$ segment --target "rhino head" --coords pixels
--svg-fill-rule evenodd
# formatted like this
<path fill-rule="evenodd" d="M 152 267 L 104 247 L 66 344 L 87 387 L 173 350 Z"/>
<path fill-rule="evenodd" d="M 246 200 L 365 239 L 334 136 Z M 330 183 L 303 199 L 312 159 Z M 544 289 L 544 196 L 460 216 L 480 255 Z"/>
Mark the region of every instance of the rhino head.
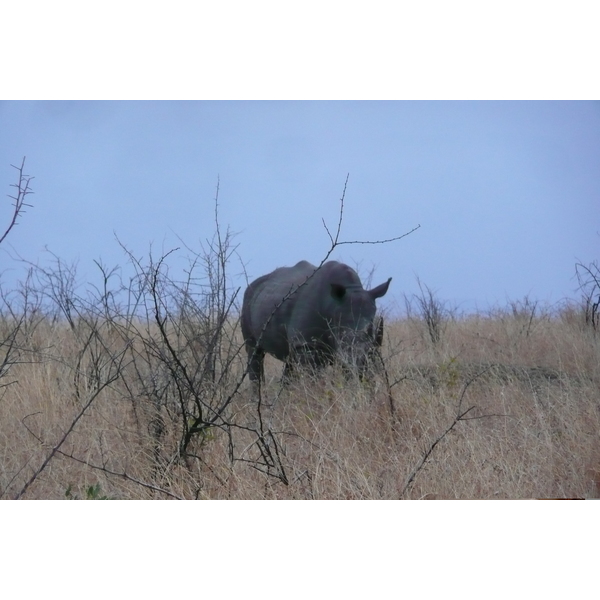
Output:
<path fill-rule="evenodd" d="M 387 293 L 391 278 L 386 282 L 370 290 L 366 290 L 360 285 L 346 285 L 331 283 L 330 295 L 331 299 L 329 307 L 331 311 L 330 328 L 331 334 L 330 343 L 342 365 L 351 369 L 356 369 L 361 377 L 365 371 L 369 358 L 377 348 L 381 346 L 383 339 L 383 318 L 376 315 L 376 307 L 375 300 L 383 296 Z"/>

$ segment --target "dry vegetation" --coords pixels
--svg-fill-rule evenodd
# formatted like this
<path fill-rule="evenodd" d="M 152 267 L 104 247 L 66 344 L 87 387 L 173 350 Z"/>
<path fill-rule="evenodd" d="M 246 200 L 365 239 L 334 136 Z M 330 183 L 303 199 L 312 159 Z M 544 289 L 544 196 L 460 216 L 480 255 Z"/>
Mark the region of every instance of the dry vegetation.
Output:
<path fill-rule="evenodd" d="M 216 235 L 191 259 L 181 278 L 172 276 L 168 254 L 143 261 L 123 247 L 132 274 L 98 265 L 101 285 L 78 287 L 76 270 L 55 257 L 49 268 L 31 264 L 26 280 L 15 290 L 0 289 L 0 498 L 117 498 L 286 499 L 551 498 L 600 496 L 600 271 L 597 264 L 575 266 L 583 299 L 551 311 L 526 298 L 489 314 L 457 316 L 419 281 L 420 295 L 406 299 L 406 317 L 387 321 L 384 343 L 365 382 L 331 368 L 317 374 L 305 373 L 284 387 L 280 382 L 282 364 L 267 359 L 265 384 L 256 391 L 245 378 L 245 355 L 239 329 L 239 290 L 230 286 L 229 265 L 235 252 L 229 231 L 221 232 L 215 210 Z M 22 163 L 14 197 L 14 215 L 0 242 L 8 235 L 24 209 L 31 179 L 24 175 Z M 339 222 L 326 259 L 339 243 L 343 209 L 342 197 Z"/>
<path fill-rule="evenodd" d="M 575 306 L 551 315 L 526 303 L 490 314 L 446 319 L 440 339 L 433 343 L 425 319 L 414 315 L 388 324 L 383 354 L 386 373 L 376 371 L 368 382 L 349 380 L 332 368 L 316 377 L 306 374 L 285 388 L 278 383 L 282 365 L 274 360 L 267 362 L 267 381 L 259 401 L 246 380 L 235 394 L 243 368 L 239 336 L 230 320 L 227 356 L 235 356 L 217 390 L 204 380 L 203 393 L 231 399 L 214 426 L 199 429 L 182 454 L 181 443 L 194 408 L 184 415 L 175 395 L 155 396 L 148 382 L 162 378 L 165 387 L 173 376 L 155 355 L 140 363 L 144 337 L 159 339 L 155 325 L 138 329 L 139 338 L 106 322 L 96 322 L 97 340 L 88 342 L 89 327 L 79 321 L 71 328 L 63 319 L 33 318 L 18 333 L 19 358 L 4 378 L 0 406 L 0 493 L 4 499 L 17 497 L 69 429 L 69 435 L 21 497 L 30 498 L 99 497 L 122 498 L 321 498 L 325 499 L 598 497 L 600 493 L 600 340 Z M 6 316 L 2 324 L 2 339 L 7 339 L 15 320 Z M 181 360 L 195 360 L 188 347 Z M 88 402 L 89 406 L 73 428 L 73 422 Z M 205 397 L 205 406 L 224 404 Z M 473 406 L 461 420 L 455 418 Z"/>

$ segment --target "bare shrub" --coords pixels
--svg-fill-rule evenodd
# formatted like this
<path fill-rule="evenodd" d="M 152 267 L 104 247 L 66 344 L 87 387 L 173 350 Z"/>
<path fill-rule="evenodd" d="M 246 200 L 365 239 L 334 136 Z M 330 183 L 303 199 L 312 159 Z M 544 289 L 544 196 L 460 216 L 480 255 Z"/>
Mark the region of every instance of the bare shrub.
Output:
<path fill-rule="evenodd" d="M 30 333 L 35 327 L 35 306 L 31 306 L 27 284 L 21 290 L 22 298 L 14 298 L 20 294 L 12 294 L 5 291 L 0 283 L 0 386 L 0 390 L 4 390 L 11 382 L 2 381 L 7 375 L 11 367 L 22 360 L 23 348 L 18 340 L 22 331 L 26 328 Z M 19 168 L 11 164 L 18 172 L 18 182 L 10 185 L 16 189 L 15 195 L 8 196 L 13 202 L 12 214 L 6 229 L 0 237 L 0 244 L 6 239 L 8 235 L 16 226 L 19 218 L 25 211 L 26 207 L 33 206 L 26 202 L 28 196 L 33 193 L 30 184 L 32 177 L 24 173 L 25 161 L 24 157 Z"/>
<path fill-rule="evenodd" d="M 509 304 L 512 311 L 512 315 L 516 323 L 520 323 L 520 334 L 528 337 L 531 333 L 533 325 L 535 322 L 536 311 L 538 310 L 538 302 L 532 299 L 528 296 L 524 296 L 523 300 L 510 301 Z"/>
<path fill-rule="evenodd" d="M 580 291 L 582 295 L 582 305 L 584 317 L 586 325 L 592 328 L 595 333 L 600 329 L 600 268 L 595 260 L 594 261 L 588 265 L 583 265 L 581 262 L 576 264 L 575 269 Z"/>
<path fill-rule="evenodd" d="M 415 304 L 417 315 L 425 325 L 427 333 L 433 345 L 437 345 L 441 341 L 449 312 L 445 303 L 435 296 L 435 292 L 417 278 L 417 282 L 420 292 L 419 294 L 413 294 L 411 298 L 404 296 L 406 312 L 408 318 L 413 318 Z"/>
<path fill-rule="evenodd" d="M 96 287 L 78 282 L 77 268 L 52 255 L 49 266 L 29 264 L 27 295 L 39 303 L 42 316 L 38 330 L 48 335 L 40 346 L 28 342 L 27 349 L 36 358 L 38 390 L 48 389 L 45 400 L 43 391 L 24 396 L 19 388 L 7 417 L 19 431 L 21 452 L 7 460 L 0 481 L 0 497 L 60 497 L 60 488 L 66 497 L 132 497 L 212 497 L 231 492 L 240 465 L 262 475 L 266 486 L 291 485 L 285 444 L 290 432 L 276 429 L 278 398 L 288 392 L 280 385 L 248 400 L 242 386 L 247 371 L 240 354 L 243 344 L 238 328 L 238 289 L 231 285 L 227 270 L 236 251 L 229 229 L 223 232 L 218 222 L 218 187 L 215 202 L 215 234 L 198 253 L 192 253 L 183 277 L 175 277 L 169 260 L 176 250 L 142 260 L 121 243 L 132 274 L 124 277 L 123 270 L 96 263 L 102 284 Z M 332 243 L 323 263 L 338 244 L 386 242 L 339 242 L 343 208 L 342 195 L 339 224 L 334 236 L 326 229 Z M 90 480 L 89 473 L 96 473 L 97 480 Z"/>

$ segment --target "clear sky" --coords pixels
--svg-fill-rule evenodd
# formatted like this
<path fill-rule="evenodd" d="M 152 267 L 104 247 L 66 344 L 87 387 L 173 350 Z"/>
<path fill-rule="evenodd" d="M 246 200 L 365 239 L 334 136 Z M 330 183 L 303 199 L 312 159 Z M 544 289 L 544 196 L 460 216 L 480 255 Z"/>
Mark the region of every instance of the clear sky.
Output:
<path fill-rule="evenodd" d="M 66 261 L 78 260 L 81 281 L 95 277 L 94 258 L 108 265 L 126 265 L 114 235 L 141 256 L 152 246 L 156 255 L 185 243 L 194 249 L 213 233 L 214 198 L 218 180 L 221 223 L 237 233 L 235 240 L 250 279 L 302 259 L 318 263 L 330 245 L 321 219 L 336 227 L 341 193 L 349 173 L 341 240 L 374 240 L 397 237 L 420 224 L 420 229 L 402 240 L 384 245 L 341 246 L 332 257 L 358 267 L 363 275 L 375 267 L 373 286 L 393 276 L 387 307 L 403 306 L 402 295 L 415 293 L 417 276 L 443 299 L 468 311 L 525 297 L 553 303 L 577 295 L 573 264 L 600 259 L 600 103 L 588 102 L 333 101 L 327 102 L 200 101 L 184 102 L 9 102 L 0 103 L 0 181 L 5 199 L 0 207 L 0 225 L 9 222 L 11 187 L 17 173 L 10 166 L 26 156 L 26 172 L 34 176 L 30 208 L 0 250 L 4 286 L 18 273 L 7 251 L 32 261 L 43 260 L 45 247 Z M 234 261 L 232 273 L 242 270 Z"/>

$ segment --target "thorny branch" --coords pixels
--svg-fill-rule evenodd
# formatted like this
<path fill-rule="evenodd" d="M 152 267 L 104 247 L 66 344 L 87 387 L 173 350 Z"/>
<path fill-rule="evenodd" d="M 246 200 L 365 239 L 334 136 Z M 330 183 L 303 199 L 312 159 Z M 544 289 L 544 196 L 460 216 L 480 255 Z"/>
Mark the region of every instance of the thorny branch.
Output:
<path fill-rule="evenodd" d="M 413 233 L 420 228 L 420 224 L 416 226 L 409 231 L 399 236 L 387 239 L 371 241 L 372 240 L 363 240 L 339 241 L 343 217 L 344 203 L 349 174 L 348 174 L 346 178 L 342 195 L 340 199 L 340 203 L 339 218 L 335 235 L 333 237 L 323 218 L 322 221 L 324 227 L 329 237 L 331 244 L 331 248 L 327 253 L 320 266 L 325 263 L 336 247 L 342 245 L 349 245 L 370 244 L 368 245 L 384 244 L 400 240 Z"/>
<path fill-rule="evenodd" d="M 436 447 L 456 426 L 460 421 L 467 420 L 465 416 L 476 407 L 474 405 L 463 411 L 462 405 L 466 392 L 470 385 L 491 368 L 487 367 L 469 379 L 463 387 L 459 400 L 455 417 L 448 427 L 433 441 L 425 451 L 419 462 L 410 474 L 399 496 L 401 500 L 414 482 L 416 477 L 422 469 Z"/>
<path fill-rule="evenodd" d="M 14 209 L 11 220 L 5 232 L 0 238 L 0 244 L 2 243 L 9 233 L 17 223 L 18 217 L 25 212 L 25 207 L 32 207 L 32 205 L 25 202 L 27 196 L 33 193 L 30 187 L 30 182 L 34 177 L 24 174 L 24 169 L 26 157 L 23 157 L 20 168 L 14 165 L 10 165 L 19 172 L 18 183 L 10 185 L 16 188 L 16 196 L 8 195 L 14 201 L 13 204 Z"/>
<path fill-rule="evenodd" d="M 185 499 L 163 488 L 136 478 L 128 474 L 124 471 L 115 471 L 109 468 L 105 465 L 97 465 L 87 460 L 80 459 L 72 454 L 59 450 L 58 453 L 66 458 L 71 459 L 78 463 L 83 464 L 91 468 L 102 472 L 108 475 L 115 476 L 123 479 L 150 490 L 161 493 L 178 500 L 182 500 Z"/>

